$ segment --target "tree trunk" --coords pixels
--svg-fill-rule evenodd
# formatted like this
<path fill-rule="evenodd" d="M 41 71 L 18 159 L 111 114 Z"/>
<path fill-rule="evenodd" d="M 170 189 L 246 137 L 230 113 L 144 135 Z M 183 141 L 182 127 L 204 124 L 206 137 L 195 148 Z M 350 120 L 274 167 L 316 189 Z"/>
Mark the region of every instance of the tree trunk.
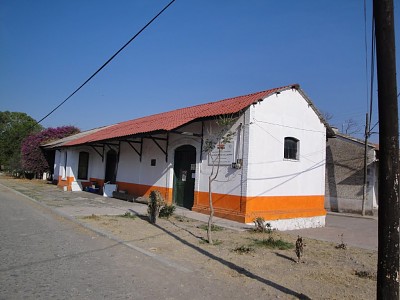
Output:
<path fill-rule="evenodd" d="M 211 187 L 212 183 L 212 173 L 209 178 L 209 203 L 210 213 L 208 223 L 207 233 L 207 237 L 209 244 L 213 244 L 212 235 L 212 228 L 214 212 L 212 197 L 212 191 Z"/>

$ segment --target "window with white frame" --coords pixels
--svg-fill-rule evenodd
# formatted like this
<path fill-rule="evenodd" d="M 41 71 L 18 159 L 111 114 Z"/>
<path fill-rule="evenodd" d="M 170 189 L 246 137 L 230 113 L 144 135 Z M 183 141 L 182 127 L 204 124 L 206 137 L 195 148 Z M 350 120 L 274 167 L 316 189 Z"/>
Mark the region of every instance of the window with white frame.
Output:
<path fill-rule="evenodd" d="M 284 159 L 295 160 L 299 160 L 299 140 L 293 137 L 285 137 L 284 142 Z"/>
<path fill-rule="evenodd" d="M 81 180 L 87 180 L 88 178 L 88 173 L 89 157 L 89 153 L 87 152 L 81 152 L 79 153 L 78 172 L 78 179 Z"/>

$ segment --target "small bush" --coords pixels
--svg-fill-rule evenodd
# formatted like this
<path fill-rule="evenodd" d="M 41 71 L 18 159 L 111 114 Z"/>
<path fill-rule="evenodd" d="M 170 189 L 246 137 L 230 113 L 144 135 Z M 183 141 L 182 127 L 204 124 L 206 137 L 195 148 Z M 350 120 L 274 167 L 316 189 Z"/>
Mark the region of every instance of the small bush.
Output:
<path fill-rule="evenodd" d="M 254 245 L 257 246 L 262 247 L 266 247 L 272 249 L 286 250 L 295 248 L 294 247 L 294 244 L 290 242 L 287 242 L 283 240 L 279 239 L 275 239 L 272 237 L 270 237 L 266 239 L 257 240 L 259 239 L 254 240 Z"/>
<path fill-rule="evenodd" d="M 368 271 L 364 271 L 364 270 L 362 271 L 355 271 L 354 274 L 359 277 L 362 278 L 373 280 L 376 280 L 376 274 L 372 273 Z"/>
<path fill-rule="evenodd" d="M 171 216 L 172 216 L 176 208 L 174 205 L 164 205 L 161 209 L 160 208 L 159 217 L 164 218 L 170 219 L 168 218 Z"/>
<path fill-rule="evenodd" d="M 83 219 L 87 219 L 98 220 L 100 219 L 100 217 L 94 214 L 93 214 L 89 216 L 84 216 Z"/>
<path fill-rule="evenodd" d="M 254 248 L 246 246 L 238 246 L 240 247 L 236 247 L 233 251 L 240 254 L 248 254 L 252 252 L 254 252 Z"/>
<path fill-rule="evenodd" d="M 118 217 L 127 218 L 134 219 L 137 217 L 129 212 L 125 212 L 124 214 L 120 215 L 118 215 Z"/>
<path fill-rule="evenodd" d="M 263 217 L 258 217 L 254 219 L 253 222 L 255 226 L 253 230 L 255 232 L 265 232 L 269 234 L 271 234 L 273 231 L 273 229 L 270 223 L 267 223 Z"/>
<path fill-rule="evenodd" d="M 341 239 L 341 243 L 340 243 L 334 247 L 337 249 L 341 249 L 346 250 L 347 248 L 347 244 L 344 243 L 344 240 L 343 233 L 340 235 Z"/>
<path fill-rule="evenodd" d="M 224 228 L 213 224 L 212 223 L 211 230 L 212 231 L 222 231 L 223 229 Z M 208 230 L 208 225 L 206 224 L 201 224 L 203 225 L 200 225 L 197 227 L 204 230 Z"/>
<path fill-rule="evenodd" d="M 161 194 L 158 190 L 153 190 L 155 191 L 151 191 L 149 199 L 148 208 L 149 219 L 150 223 L 154 224 L 156 223 L 156 219 L 159 213 L 160 209 L 164 204 L 165 203 L 163 198 Z"/>

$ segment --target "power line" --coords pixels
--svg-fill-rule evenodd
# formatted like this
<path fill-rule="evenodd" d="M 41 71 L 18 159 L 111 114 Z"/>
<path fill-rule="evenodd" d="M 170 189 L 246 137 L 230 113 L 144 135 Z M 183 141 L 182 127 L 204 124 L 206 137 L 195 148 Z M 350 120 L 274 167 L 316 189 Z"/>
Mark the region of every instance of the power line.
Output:
<path fill-rule="evenodd" d="M 108 64 L 126 47 L 139 35 L 156 19 L 176 0 L 173 0 L 168 4 L 141 29 L 124 45 L 113 55 L 99 68 L 82 84 L 72 93 L 64 100 L 51 111 L 41 119 L 37 122 L 38 124 L 47 118 L 67 101 L 83 87 L 94 77 Z"/>

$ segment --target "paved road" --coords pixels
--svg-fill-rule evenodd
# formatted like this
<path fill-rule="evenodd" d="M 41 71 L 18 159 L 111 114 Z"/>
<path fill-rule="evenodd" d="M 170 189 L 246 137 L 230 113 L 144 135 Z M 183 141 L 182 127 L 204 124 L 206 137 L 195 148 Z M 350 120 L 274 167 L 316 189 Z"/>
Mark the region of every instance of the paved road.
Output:
<path fill-rule="evenodd" d="M 69 220 L 61 217 L 50 210 L 0 185 L 0 299 L 230 299 L 246 299 L 246 288 L 239 286 L 234 286 L 228 282 L 209 274 L 201 274 L 201 270 L 194 270 L 189 266 L 167 261 L 161 257 L 151 256 L 143 250 L 134 246 L 130 247 L 96 234 Z"/>
<path fill-rule="evenodd" d="M 326 227 L 320 228 L 306 229 L 287 231 L 287 232 L 292 234 L 319 240 L 321 240 L 340 244 L 342 239 L 341 235 L 343 234 L 343 242 L 350 246 L 373 250 L 378 250 L 378 222 L 377 218 L 367 217 L 361 217 L 353 215 L 348 215 L 333 213 L 329 213 L 326 218 Z"/>

